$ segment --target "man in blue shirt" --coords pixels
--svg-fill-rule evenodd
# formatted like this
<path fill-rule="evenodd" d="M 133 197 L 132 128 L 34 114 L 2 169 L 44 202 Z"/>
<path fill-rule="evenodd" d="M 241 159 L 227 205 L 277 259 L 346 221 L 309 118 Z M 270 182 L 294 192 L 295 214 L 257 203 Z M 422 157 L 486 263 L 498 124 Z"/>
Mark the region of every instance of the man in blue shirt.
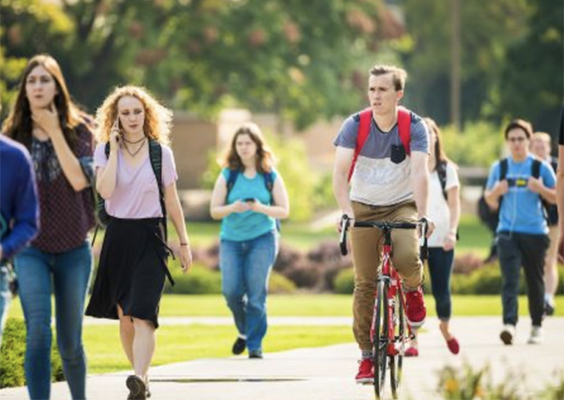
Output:
<path fill-rule="evenodd" d="M 536 159 L 528 150 L 533 131 L 531 124 L 523 120 L 517 119 L 510 122 L 505 130 L 505 138 L 511 154 L 507 159 L 496 162 L 491 168 L 486 188 L 485 197 L 487 203 L 493 209 L 499 209 L 499 223 L 497 228 L 498 242 L 498 254 L 503 279 L 502 296 L 504 326 L 499 337 L 507 345 L 512 344 L 518 319 L 519 276 L 521 264 L 524 268 L 528 291 L 529 310 L 532 321 L 532 328 L 528 343 L 537 344 L 542 342 L 542 320 L 544 312 L 544 260 L 549 243 L 547 224 L 542 203 L 543 199 L 552 204 L 556 202 L 555 175 L 551 166 Z"/>
<path fill-rule="evenodd" d="M 29 153 L 23 146 L 0 134 L 0 345 L 5 318 L 5 311 L 10 298 L 9 283 L 10 267 L 7 260 L 13 256 L 35 236 L 38 230 L 38 201 L 33 166 Z"/>

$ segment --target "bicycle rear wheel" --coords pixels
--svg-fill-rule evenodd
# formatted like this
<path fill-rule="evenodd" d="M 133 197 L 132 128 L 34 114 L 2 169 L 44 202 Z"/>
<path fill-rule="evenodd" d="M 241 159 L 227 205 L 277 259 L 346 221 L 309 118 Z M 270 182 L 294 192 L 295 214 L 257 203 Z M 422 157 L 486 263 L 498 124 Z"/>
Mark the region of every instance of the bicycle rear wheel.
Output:
<path fill-rule="evenodd" d="M 389 334 L 388 317 L 389 313 L 387 304 L 388 302 L 388 292 L 389 288 L 388 283 L 382 280 L 378 282 L 376 305 L 374 320 L 374 335 L 372 339 L 373 345 L 374 369 L 374 387 L 377 400 L 383 394 L 385 381 L 387 361 L 387 349 L 389 341 Z"/>
<path fill-rule="evenodd" d="M 398 353 L 394 356 L 390 356 L 390 375 L 392 398 L 397 399 L 398 397 L 398 390 L 401 384 L 403 361 L 403 354 L 404 354 L 407 341 L 407 332 L 408 334 L 406 315 L 405 317 L 404 307 L 401 290 L 398 289 L 396 292 L 393 318 L 397 318 L 396 320 L 395 345 Z"/>

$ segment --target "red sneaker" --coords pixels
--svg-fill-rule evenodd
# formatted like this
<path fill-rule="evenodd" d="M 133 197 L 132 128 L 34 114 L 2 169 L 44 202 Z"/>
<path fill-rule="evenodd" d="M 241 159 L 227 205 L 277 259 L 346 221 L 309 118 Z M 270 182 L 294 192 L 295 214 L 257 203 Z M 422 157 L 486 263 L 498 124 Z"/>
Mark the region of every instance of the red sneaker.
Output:
<path fill-rule="evenodd" d="M 418 354 L 418 349 L 414 347 L 410 347 L 406 350 L 405 351 L 404 356 L 407 357 L 418 357 L 419 353 Z"/>
<path fill-rule="evenodd" d="M 363 358 L 359 363 L 359 370 L 355 378 L 357 383 L 373 383 L 374 377 L 374 369 L 373 360 L 370 358 Z"/>
<path fill-rule="evenodd" d="M 453 337 L 447 341 L 447 346 L 452 354 L 456 354 L 455 355 L 459 353 L 460 347 L 459 343 L 455 337 Z"/>
<path fill-rule="evenodd" d="M 409 323 L 412 327 L 417 328 L 423 325 L 425 321 L 426 315 L 426 308 L 424 303 L 423 292 L 420 286 L 416 291 L 405 292 L 406 304 L 406 315 Z"/>

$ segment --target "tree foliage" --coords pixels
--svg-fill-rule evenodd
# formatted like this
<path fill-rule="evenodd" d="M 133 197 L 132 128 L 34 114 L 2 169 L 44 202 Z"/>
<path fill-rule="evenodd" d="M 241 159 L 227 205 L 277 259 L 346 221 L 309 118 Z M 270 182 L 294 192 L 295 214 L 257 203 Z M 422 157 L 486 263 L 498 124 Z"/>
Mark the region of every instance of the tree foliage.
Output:
<path fill-rule="evenodd" d="M 529 10 L 525 0 L 469 1 L 460 0 L 461 105 L 463 121 L 471 121 L 481 117 L 498 117 L 499 105 L 496 100 L 499 95 L 499 87 L 507 48 L 516 38 L 523 37 L 526 31 L 526 23 Z M 397 48 L 404 54 L 405 65 L 410 75 L 406 100 L 423 115 L 430 115 L 441 124 L 449 122 L 450 103 L 451 35 L 451 2 L 436 1 L 404 0 L 403 7 L 405 11 L 408 34 L 411 40 L 401 42 L 409 45 Z"/>
<path fill-rule="evenodd" d="M 350 112 L 363 102 L 368 61 L 383 40 L 401 36 L 403 29 L 381 0 L 332 0 L 322 1 L 276 0 L 62 0 L 60 7 L 37 0 L 0 0 L 3 32 L 2 45 L 5 58 L 11 60 L 24 60 L 39 52 L 49 52 L 61 62 L 73 95 L 92 111 L 114 85 L 129 83 L 142 84 L 175 107 L 192 110 L 207 116 L 227 105 L 248 107 L 256 111 L 275 112 L 302 127 L 321 117 Z M 2 66 L 6 89 L 11 90 L 16 82 L 14 73 L 6 73 Z"/>
<path fill-rule="evenodd" d="M 502 73 L 500 96 L 500 109 L 507 114 L 515 115 L 532 121 L 536 129 L 550 132 L 555 136 L 557 131 L 559 110 L 563 100 L 564 92 L 564 43 L 563 39 L 564 23 L 564 2 L 557 0 L 528 0 L 533 10 L 528 20 L 528 32 L 513 44 L 509 49 Z"/>

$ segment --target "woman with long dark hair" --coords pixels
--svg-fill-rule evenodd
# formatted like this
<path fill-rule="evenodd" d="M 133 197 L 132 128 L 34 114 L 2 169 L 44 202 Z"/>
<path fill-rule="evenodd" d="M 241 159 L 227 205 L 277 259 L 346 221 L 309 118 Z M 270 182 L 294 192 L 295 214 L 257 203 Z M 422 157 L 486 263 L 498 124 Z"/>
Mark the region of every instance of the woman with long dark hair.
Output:
<path fill-rule="evenodd" d="M 85 298 L 92 265 L 91 249 L 87 239 L 88 232 L 94 225 L 94 205 L 90 188 L 93 177 L 92 159 L 93 147 L 93 136 L 83 115 L 71 100 L 62 72 L 56 60 L 47 55 L 37 55 L 29 61 L 23 73 L 15 104 L 3 126 L 4 134 L 25 145 L 31 154 L 37 179 L 40 209 L 40 232 L 31 244 L 15 257 L 15 266 L 19 281 L 19 291 L 27 329 L 25 372 L 30 399 L 49 399 L 51 375 L 51 294 L 55 294 L 57 341 L 65 375 L 73 399 L 84 399 L 87 366 L 82 341 L 82 326 Z"/>
<path fill-rule="evenodd" d="M 289 211 L 289 201 L 283 180 L 273 167 L 273 157 L 264 142 L 260 128 L 255 123 L 247 123 L 237 130 L 232 140 L 224 163 L 224 167 L 217 179 L 213 191 L 210 209 L 213 219 L 222 219 L 220 239 L 220 268 L 222 275 L 222 290 L 234 318 L 238 336 L 232 348 L 233 354 L 241 354 L 248 348 L 249 358 L 263 358 L 262 342 L 267 330 L 266 300 L 269 274 L 274 263 L 278 248 L 277 219 L 287 218 Z"/>

